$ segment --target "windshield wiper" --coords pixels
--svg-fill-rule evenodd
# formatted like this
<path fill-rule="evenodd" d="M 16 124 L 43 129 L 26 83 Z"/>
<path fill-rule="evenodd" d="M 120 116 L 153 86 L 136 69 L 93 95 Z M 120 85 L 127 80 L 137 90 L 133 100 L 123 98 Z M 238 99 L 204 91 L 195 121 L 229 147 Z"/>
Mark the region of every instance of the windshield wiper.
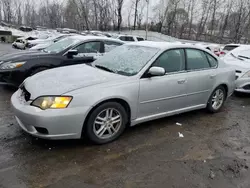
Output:
<path fill-rule="evenodd" d="M 249 59 L 250 59 L 249 57 L 239 55 L 238 57 L 240 58 Z"/>
<path fill-rule="evenodd" d="M 114 73 L 116 72 L 106 67 L 99 65 L 95 65 L 95 67 L 109 72 Z"/>
<path fill-rule="evenodd" d="M 238 60 L 245 61 L 243 59 L 238 56 L 239 57 L 236 56 L 232 53 L 229 54 L 235 58 L 240 59 Z"/>

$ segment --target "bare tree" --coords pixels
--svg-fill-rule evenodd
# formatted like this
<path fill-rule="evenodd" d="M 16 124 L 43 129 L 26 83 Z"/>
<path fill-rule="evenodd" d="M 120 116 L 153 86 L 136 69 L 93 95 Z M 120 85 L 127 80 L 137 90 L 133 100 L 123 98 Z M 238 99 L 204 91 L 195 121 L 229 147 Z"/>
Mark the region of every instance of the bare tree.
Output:
<path fill-rule="evenodd" d="M 140 1 L 141 0 L 136 0 L 132 3 L 134 3 L 134 12 L 135 10 L 134 17 L 134 26 L 133 27 L 135 31 L 136 27 L 136 26 L 138 14 L 138 5 Z"/>
<path fill-rule="evenodd" d="M 117 24 L 117 30 L 120 31 L 121 30 L 122 18 L 122 10 L 124 2 L 124 0 L 116 0 L 117 6 L 116 10 L 117 12 L 118 17 Z"/>
<path fill-rule="evenodd" d="M 13 1 L 11 0 L 2 0 L 3 11 L 4 15 L 4 20 L 10 23 L 11 23 L 12 19 L 12 13 L 13 15 L 12 11 L 11 6 L 12 8 Z"/>

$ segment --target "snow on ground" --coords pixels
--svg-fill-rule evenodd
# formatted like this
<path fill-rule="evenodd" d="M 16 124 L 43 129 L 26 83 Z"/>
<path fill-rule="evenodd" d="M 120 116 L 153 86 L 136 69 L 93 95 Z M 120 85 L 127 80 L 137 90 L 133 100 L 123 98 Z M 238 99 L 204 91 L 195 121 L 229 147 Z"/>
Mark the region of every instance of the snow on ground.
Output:
<path fill-rule="evenodd" d="M 0 26 L 0 30 L 9 31 L 13 32 L 12 33 L 12 35 L 16 36 L 25 37 L 31 37 L 29 36 L 40 38 L 45 38 L 56 35 L 57 34 L 59 33 L 55 30 L 51 30 L 53 29 L 49 30 L 49 29 L 44 31 L 32 30 L 34 31 L 28 32 L 24 32 L 20 30 L 13 28 Z"/>

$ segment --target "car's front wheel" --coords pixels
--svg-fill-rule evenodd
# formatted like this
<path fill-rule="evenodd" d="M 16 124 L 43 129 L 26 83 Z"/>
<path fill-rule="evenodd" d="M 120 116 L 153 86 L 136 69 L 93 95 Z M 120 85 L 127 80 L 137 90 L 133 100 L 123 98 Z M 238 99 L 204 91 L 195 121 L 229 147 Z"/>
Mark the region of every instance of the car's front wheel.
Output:
<path fill-rule="evenodd" d="M 223 106 L 226 98 L 226 92 L 224 87 L 222 86 L 220 86 L 216 88 L 213 92 L 208 102 L 207 107 L 208 111 L 214 113 L 219 112 Z"/>
<path fill-rule="evenodd" d="M 85 128 L 86 132 L 85 133 L 88 138 L 93 142 L 97 144 L 103 144 L 111 142 L 118 138 L 124 131 L 126 127 L 126 125 L 128 121 L 128 115 L 126 111 L 122 105 L 116 102 L 107 102 L 97 107 L 90 115 L 87 121 L 86 127 Z"/>

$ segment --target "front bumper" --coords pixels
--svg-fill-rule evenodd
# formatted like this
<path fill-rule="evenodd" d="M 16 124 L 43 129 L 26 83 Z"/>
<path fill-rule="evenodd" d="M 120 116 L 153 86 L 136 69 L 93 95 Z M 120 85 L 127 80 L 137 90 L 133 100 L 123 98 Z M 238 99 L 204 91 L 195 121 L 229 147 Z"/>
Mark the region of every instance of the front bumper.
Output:
<path fill-rule="evenodd" d="M 55 140 L 70 139 L 77 139 L 81 138 L 82 130 L 85 118 L 88 111 L 89 107 L 85 107 L 71 108 L 69 107 L 65 109 L 56 109 L 42 110 L 36 107 L 30 106 L 30 104 L 24 100 L 21 96 L 21 91 L 20 89 L 12 95 L 11 101 L 17 121 L 21 128 L 26 132 L 36 137 L 47 139 Z M 40 131 L 41 129 L 48 131 L 45 133 Z"/>
<path fill-rule="evenodd" d="M 245 93 L 250 93 L 250 78 L 238 78 L 236 81 L 236 87 L 235 91 Z"/>

